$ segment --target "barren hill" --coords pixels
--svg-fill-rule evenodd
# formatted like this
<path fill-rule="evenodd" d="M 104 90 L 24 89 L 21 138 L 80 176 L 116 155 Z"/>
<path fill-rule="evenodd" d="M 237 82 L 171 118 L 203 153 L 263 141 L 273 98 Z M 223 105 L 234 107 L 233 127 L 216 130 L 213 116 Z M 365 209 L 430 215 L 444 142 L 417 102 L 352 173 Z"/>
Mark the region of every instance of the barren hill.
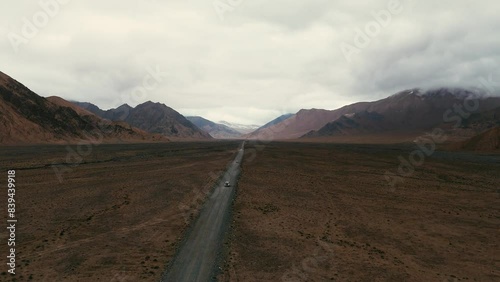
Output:
<path fill-rule="evenodd" d="M 477 151 L 487 151 L 500 150 L 500 125 L 490 129 L 469 139 L 465 141 L 454 143 L 449 146 L 450 149 L 458 150 Z"/>
<path fill-rule="evenodd" d="M 169 141 L 165 137 L 150 134 L 127 125 L 116 124 L 91 115 L 82 109 L 78 109 L 60 97 L 51 97 L 50 100 L 37 95 L 22 84 L 0 71 L 0 144 L 28 144 L 51 143 L 74 143 L 85 140 L 104 142 L 130 142 L 153 141 Z"/>
<path fill-rule="evenodd" d="M 77 105 L 103 118 L 114 121 L 124 121 L 147 132 L 152 133 L 161 134 L 169 137 L 203 139 L 211 139 L 212 137 L 206 132 L 202 130 L 188 120 L 182 115 L 173 109 L 161 103 L 155 103 L 148 101 L 133 108 L 126 104 L 114 109 L 105 111 L 90 103 L 73 102 Z"/>
<path fill-rule="evenodd" d="M 216 123 L 201 117 L 197 116 L 191 116 L 186 118 L 194 124 L 199 128 L 207 132 L 213 137 L 219 139 L 230 139 L 237 138 L 241 137 L 241 133 L 225 125 Z"/>
<path fill-rule="evenodd" d="M 249 139 L 290 139 L 302 137 L 314 137 L 349 135 L 372 133 L 371 134 L 423 132 L 437 126 L 445 126 L 456 122 L 458 113 L 457 107 L 464 107 L 464 103 L 470 99 L 478 102 L 478 109 L 468 114 L 476 114 L 491 111 L 500 106 L 500 97 L 485 97 L 471 91 L 460 89 L 441 88 L 427 91 L 423 91 L 416 89 L 403 91 L 384 99 L 372 102 L 363 102 L 345 106 L 336 110 L 320 110 L 316 109 L 299 111 L 296 115 L 270 127 L 255 132 L 249 135 Z"/>
<path fill-rule="evenodd" d="M 282 115 L 275 119 L 258 128 L 258 130 L 262 130 L 269 127 L 279 123 L 295 115 L 293 114 L 284 114 L 286 115 Z"/>
<path fill-rule="evenodd" d="M 437 127 L 448 129 L 450 133 L 465 136 L 472 136 L 481 132 L 500 121 L 495 113 L 500 105 L 500 97 L 487 97 L 462 89 L 443 89 L 424 92 L 417 90 L 406 91 L 376 102 L 370 103 L 365 111 L 349 114 L 327 124 L 319 130 L 308 133 L 305 137 L 351 135 L 362 133 L 382 134 L 387 133 L 421 133 Z M 467 111 L 468 104 L 476 105 L 473 101 L 477 102 L 477 109 Z"/>
<path fill-rule="evenodd" d="M 316 137 L 338 135 L 348 135 L 372 133 L 376 133 L 381 131 L 389 127 L 385 125 L 388 123 L 385 121 L 383 116 L 375 112 L 362 111 L 357 113 L 349 114 L 344 115 L 332 122 L 328 123 L 320 129 L 316 131 L 311 131 L 303 137 Z"/>
<path fill-rule="evenodd" d="M 294 115 L 278 123 L 265 128 L 259 129 L 246 136 L 250 139 L 290 139 L 299 138 L 310 131 L 319 129 L 327 123 L 340 117 L 344 114 L 350 113 L 350 109 L 333 111 L 318 109 L 311 109 L 307 110 L 303 109 Z"/>

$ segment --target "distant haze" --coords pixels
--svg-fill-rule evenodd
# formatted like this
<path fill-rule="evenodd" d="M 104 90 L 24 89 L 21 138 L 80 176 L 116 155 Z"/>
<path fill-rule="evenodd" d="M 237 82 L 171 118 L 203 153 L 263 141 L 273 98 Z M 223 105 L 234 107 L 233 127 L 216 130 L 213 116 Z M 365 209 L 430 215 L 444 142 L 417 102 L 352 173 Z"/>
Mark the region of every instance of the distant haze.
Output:
<path fill-rule="evenodd" d="M 417 87 L 428 88 L 440 86 L 488 87 L 498 93 L 500 78 L 500 22 L 498 1 L 451 1 L 383 0 L 370 2 L 322 0 L 284 1 L 173 0 L 169 1 L 145 0 L 74 1 L 44 0 L 52 5 L 43 8 L 37 1 L 10 1 L 7 8 L 0 10 L 0 70 L 18 80 L 42 96 L 60 96 L 66 99 L 94 103 L 105 110 L 126 103 L 134 106 L 149 100 L 166 104 L 184 115 L 200 116 L 215 121 L 223 120 L 236 123 L 261 125 L 283 114 L 294 113 L 303 108 L 333 109 L 358 101 L 373 101 L 403 90 Z"/>

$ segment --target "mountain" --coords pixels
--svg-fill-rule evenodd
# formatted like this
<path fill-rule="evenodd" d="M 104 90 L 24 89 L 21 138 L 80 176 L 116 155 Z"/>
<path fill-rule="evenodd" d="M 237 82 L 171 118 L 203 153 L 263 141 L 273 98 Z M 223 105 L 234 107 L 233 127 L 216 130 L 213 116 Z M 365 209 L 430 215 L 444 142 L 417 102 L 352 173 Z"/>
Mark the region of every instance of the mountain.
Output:
<path fill-rule="evenodd" d="M 130 110 L 134 109 L 127 104 L 124 104 L 115 109 L 111 109 L 106 111 L 100 109 L 100 108 L 93 104 L 89 103 L 85 103 L 73 102 L 74 103 L 80 107 L 81 107 L 103 118 L 113 121 L 121 121 L 125 120 L 128 115 L 130 114 Z"/>
<path fill-rule="evenodd" d="M 384 116 L 374 112 L 361 111 L 357 113 L 349 114 L 344 115 L 332 122 L 328 123 L 320 129 L 316 131 L 311 131 L 302 137 L 316 137 L 338 135 L 347 135 L 360 134 L 375 133 L 380 131 L 386 129 Z"/>
<path fill-rule="evenodd" d="M 259 125 L 248 125 L 244 124 L 232 123 L 225 121 L 219 121 L 218 123 L 229 127 L 241 133 L 242 134 L 246 134 L 254 131 L 260 127 Z"/>
<path fill-rule="evenodd" d="M 364 111 L 354 113 L 350 115 L 345 115 L 327 124 L 319 130 L 310 132 L 303 137 L 334 136 L 364 133 L 380 134 L 385 133 L 420 133 L 438 127 L 448 130 L 458 136 L 473 136 L 489 128 L 496 123 L 494 119 L 496 108 L 500 106 L 500 97 L 484 97 L 478 93 L 461 89 L 450 89 L 443 88 L 428 91 L 410 90 L 399 93 L 378 101 L 367 104 Z M 467 99 L 474 99 L 479 102 L 477 111 L 468 114 L 464 107 Z M 464 112 L 464 118 L 459 118 L 459 106 Z M 345 123 L 345 119 L 351 119 L 353 123 Z M 455 126 L 457 119 L 461 122 L 459 126 Z M 344 126 L 340 132 L 337 125 Z"/>
<path fill-rule="evenodd" d="M 73 102 L 77 105 L 103 118 L 114 121 L 123 121 L 148 132 L 159 134 L 170 137 L 181 138 L 210 139 L 212 138 L 208 133 L 200 129 L 175 110 L 161 103 L 155 103 L 148 101 L 133 108 L 126 104 L 114 109 L 103 111 L 98 107 L 90 103 Z"/>
<path fill-rule="evenodd" d="M 161 141 L 169 141 L 165 137 L 150 134 L 129 125 L 119 124 L 107 121 L 73 105 L 69 102 L 59 97 L 44 98 L 33 92 L 22 84 L 1 72 L 0 73 L 0 144 L 8 145 L 21 144 L 62 143 L 76 143 L 81 141 L 118 142 Z"/>
<path fill-rule="evenodd" d="M 90 103 L 85 102 L 69 101 L 80 108 L 84 109 L 98 116 L 103 117 L 103 115 L 106 113 L 95 105 Z"/>
<path fill-rule="evenodd" d="M 338 118 L 343 114 L 347 114 L 353 111 L 349 109 L 345 110 L 341 110 L 338 112 L 320 109 L 302 109 L 294 115 L 280 122 L 262 129 L 259 129 L 245 136 L 250 139 L 291 139 L 298 138 L 311 131 L 319 129 L 327 123 Z"/>
<path fill-rule="evenodd" d="M 288 114 L 282 115 L 275 119 L 258 128 L 257 130 L 261 130 L 269 127 L 279 123 L 293 116 L 295 114 L 290 113 Z"/>
<path fill-rule="evenodd" d="M 320 110 L 316 109 L 299 111 L 296 115 L 274 125 L 250 134 L 248 138 L 263 139 L 285 139 L 332 136 L 364 134 L 408 133 L 418 134 L 437 126 L 450 126 L 450 121 L 456 121 L 457 115 L 455 107 L 460 107 L 469 98 L 476 97 L 479 102 L 478 109 L 473 113 L 480 113 L 492 110 L 500 106 L 500 97 L 485 97 L 475 92 L 462 89 L 441 88 L 427 91 L 416 89 L 402 91 L 386 98 L 373 102 L 362 102 L 342 107 L 336 110 Z M 447 111 L 451 111 L 445 120 L 443 116 Z"/>
<path fill-rule="evenodd" d="M 191 116 L 186 118 L 199 128 L 209 133 L 213 137 L 219 139 L 232 139 L 241 137 L 241 133 L 227 126 L 222 124 L 218 124 L 211 121 L 198 116 Z"/>
<path fill-rule="evenodd" d="M 56 96 L 51 96 L 46 98 L 49 101 L 60 106 L 65 107 L 71 108 L 81 116 L 91 116 L 96 117 L 96 115 L 89 111 L 80 107 L 75 105 L 75 104 L 60 97 Z"/>

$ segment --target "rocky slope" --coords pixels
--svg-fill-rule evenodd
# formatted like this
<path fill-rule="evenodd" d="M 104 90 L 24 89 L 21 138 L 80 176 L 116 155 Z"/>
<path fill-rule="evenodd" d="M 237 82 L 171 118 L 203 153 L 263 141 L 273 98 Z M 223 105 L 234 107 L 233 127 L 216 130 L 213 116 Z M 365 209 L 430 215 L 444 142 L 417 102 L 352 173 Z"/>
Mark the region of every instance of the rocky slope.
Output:
<path fill-rule="evenodd" d="M 168 139 L 161 136 L 149 134 L 143 131 L 124 124 L 118 124 L 104 120 L 81 109 L 76 108 L 62 98 L 54 97 L 47 99 L 38 95 L 17 81 L 0 71 L 0 144 L 9 145 L 60 143 L 74 143 L 82 141 L 101 142 L 127 142 L 168 141 Z"/>
<path fill-rule="evenodd" d="M 207 132 L 213 137 L 217 139 L 232 139 L 241 137 L 241 133 L 225 125 L 216 123 L 201 117 L 197 116 L 185 117 L 199 128 Z"/>
<path fill-rule="evenodd" d="M 495 126 L 497 127 L 492 128 L 465 141 L 453 143 L 448 146 L 449 149 L 456 150 L 479 151 L 491 151 L 500 150 L 500 126 Z"/>
<path fill-rule="evenodd" d="M 169 137 L 184 138 L 207 139 L 213 139 L 210 135 L 196 126 L 179 113 L 166 105 L 159 103 L 155 103 L 148 101 L 133 108 L 126 104 L 114 109 L 105 111 L 90 103 L 73 102 L 77 105 L 103 118 L 114 121 L 123 121 L 128 123 L 147 132 L 159 134 Z"/>
<path fill-rule="evenodd" d="M 386 133 L 423 132 L 438 127 L 446 130 L 450 134 L 458 136 L 473 136 L 487 129 L 500 122 L 498 111 L 500 106 L 500 97 L 487 97 L 470 91 L 459 89 L 438 89 L 425 92 L 421 92 L 417 90 L 406 91 L 367 105 L 366 110 L 343 116 L 327 124 L 319 130 L 310 132 L 305 137 L 349 135 L 364 133 L 382 134 Z"/>
<path fill-rule="evenodd" d="M 455 129 L 466 126 L 468 117 L 479 116 L 473 130 L 467 134 L 471 136 L 489 127 L 485 124 L 491 122 L 492 114 L 488 115 L 482 114 L 500 108 L 500 97 L 487 97 L 471 91 L 460 89 L 441 88 L 427 91 L 423 91 L 416 89 L 403 91 L 389 97 L 373 102 L 363 102 L 345 106 L 336 110 L 322 110 L 318 109 L 302 110 L 293 116 L 267 128 L 254 132 L 247 137 L 251 139 L 290 139 L 302 137 L 322 137 L 346 135 L 368 134 L 420 133 L 438 126 L 459 132 Z M 476 106 L 473 102 L 477 102 L 477 108 L 467 113 L 467 107 L 471 108 Z M 460 131 L 465 134 L 465 129 Z"/>
<path fill-rule="evenodd" d="M 257 130 L 262 130 L 266 128 L 270 127 L 283 121 L 295 115 L 293 114 L 284 114 L 286 115 L 282 115 L 275 119 L 258 128 Z"/>

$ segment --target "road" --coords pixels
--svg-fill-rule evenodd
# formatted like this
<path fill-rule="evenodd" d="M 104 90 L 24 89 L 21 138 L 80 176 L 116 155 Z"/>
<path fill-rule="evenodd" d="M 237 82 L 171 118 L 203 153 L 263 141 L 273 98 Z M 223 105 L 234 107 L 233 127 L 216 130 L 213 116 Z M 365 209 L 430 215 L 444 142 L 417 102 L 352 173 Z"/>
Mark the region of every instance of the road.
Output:
<path fill-rule="evenodd" d="M 204 282 L 214 280 L 213 278 L 217 265 L 217 261 L 225 234 L 229 227 L 229 213 L 236 183 L 241 170 L 240 167 L 244 151 L 244 142 L 240 148 L 236 157 L 231 163 L 224 175 L 217 184 L 212 193 L 206 201 L 201 209 L 199 217 L 194 222 L 181 247 L 161 279 L 162 282 L 167 281 L 173 281 L 178 282 L 185 281 L 193 282 L 197 281 Z M 230 187 L 224 187 L 224 181 L 230 181 Z"/>

